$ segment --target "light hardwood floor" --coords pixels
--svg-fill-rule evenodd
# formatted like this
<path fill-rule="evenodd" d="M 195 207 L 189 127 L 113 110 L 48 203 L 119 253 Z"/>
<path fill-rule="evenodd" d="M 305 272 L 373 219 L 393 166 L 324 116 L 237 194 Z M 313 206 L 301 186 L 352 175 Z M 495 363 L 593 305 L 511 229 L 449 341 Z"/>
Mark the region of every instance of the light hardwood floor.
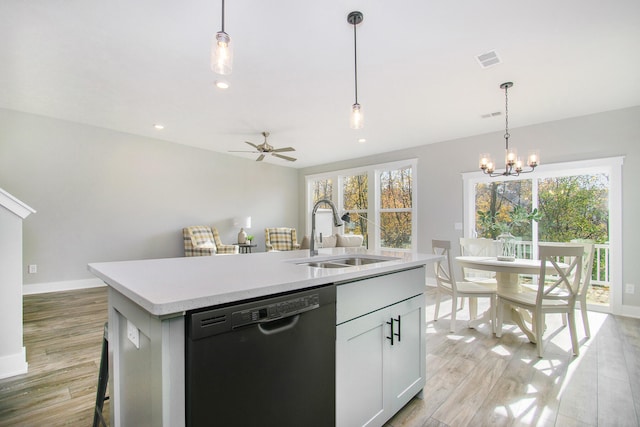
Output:
<path fill-rule="evenodd" d="M 559 316 L 548 316 L 547 342 L 543 359 L 537 358 L 535 348 L 514 326 L 507 326 L 501 339 L 494 338 L 485 324 L 476 330 L 466 328 L 467 310 L 460 310 L 456 334 L 448 333 L 449 317 L 433 323 L 433 290 L 427 291 L 427 382 L 424 400 L 414 399 L 386 424 L 394 427 L 445 426 L 639 426 L 640 419 L 640 320 L 590 312 L 592 338 L 585 341 L 582 328 L 578 327 L 581 345 L 580 357 L 572 357 L 569 352 L 571 347 L 567 328 L 557 328 L 561 325 Z M 24 297 L 25 342 L 30 373 L 0 381 L 0 426 L 90 426 L 92 422 L 103 328 L 106 317 L 106 288 L 37 295 Z M 449 301 L 445 299 L 440 309 L 442 317 L 448 313 Z M 108 401 L 104 412 L 108 417 Z"/>

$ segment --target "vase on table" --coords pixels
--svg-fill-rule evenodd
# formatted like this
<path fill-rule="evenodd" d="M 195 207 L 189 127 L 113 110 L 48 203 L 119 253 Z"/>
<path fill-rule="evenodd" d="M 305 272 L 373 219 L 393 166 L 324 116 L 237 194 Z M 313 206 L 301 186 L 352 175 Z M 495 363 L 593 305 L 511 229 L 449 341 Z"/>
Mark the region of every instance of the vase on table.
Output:
<path fill-rule="evenodd" d="M 509 232 L 505 232 L 496 237 L 499 243 L 499 249 L 497 259 L 501 261 L 515 261 L 515 237 Z"/>
<path fill-rule="evenodd" d="M 243 228 L 242 227 L 239 233 L 238 232 L 237 242 L 240 244 L 245 244 L 247 241 L 247 235 Z"/>

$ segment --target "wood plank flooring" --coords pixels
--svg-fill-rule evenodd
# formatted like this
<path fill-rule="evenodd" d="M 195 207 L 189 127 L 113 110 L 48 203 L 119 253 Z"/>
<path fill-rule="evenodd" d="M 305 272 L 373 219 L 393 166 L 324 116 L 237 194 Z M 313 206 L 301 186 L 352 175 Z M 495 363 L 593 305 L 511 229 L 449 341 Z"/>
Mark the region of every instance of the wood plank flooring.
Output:
<path fill-rule="evenodd" d="M 24 296 L 23 302 L 24 318 L 24 340 L 29 368 L 27 374 L 0 380 L 0 426 L 92 426 L 104 325 L 107 319 L 107 287 L 83 290 Z M 108 401 L 104 413 L 108 418 Z"/>
<path fill-rule="evenodd" d="M 427 382 L 424 400 L 414 399 L 386 424 L 390 427 L 526 426 L 638 426 L 640 420 L 640 320 L 589 312 L 593 338 L 585 340 L 580 322 L 578 327 L 581 349 L 580 357 L 571 357 L 568 329 L 561 327 L 559 316 L 548 316 L 544 359 L 537 358 L 535 348 L 515 326 L 507 325 L 500 340 L 491 334 L 487 324 L 475 330 L 466 328 L 467 310 L 459 310 L 456 333 L 449 333 L 448 300 L 442 301 L 440 322 L 433 322 L 434 292 L 427 292 Z M 107 317 L 107 298 L 106 288 L 24 296 L 24 337 L 30 373 L 0 381 L 0 426 L 90 426 L 93 418 L 103 325 Z M 106 401 L 104 412 L 108 419 L 109 406 Z"/>

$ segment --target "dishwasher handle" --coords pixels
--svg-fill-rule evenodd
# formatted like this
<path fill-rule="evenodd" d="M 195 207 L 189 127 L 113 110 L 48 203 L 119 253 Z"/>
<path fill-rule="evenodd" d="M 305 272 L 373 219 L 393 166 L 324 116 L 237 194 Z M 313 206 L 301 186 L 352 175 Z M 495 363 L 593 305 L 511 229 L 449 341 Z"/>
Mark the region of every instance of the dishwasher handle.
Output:
<path fill-rule="evenodd" d="M 262 334 L 267 335 L 272 335 L 280 333 L 293 328 L 297 325 L 301 314 L 295 314 L 297 315 L 287 317 L 272 321 L 263 323 L 258 323 L 258 328 Z"/>

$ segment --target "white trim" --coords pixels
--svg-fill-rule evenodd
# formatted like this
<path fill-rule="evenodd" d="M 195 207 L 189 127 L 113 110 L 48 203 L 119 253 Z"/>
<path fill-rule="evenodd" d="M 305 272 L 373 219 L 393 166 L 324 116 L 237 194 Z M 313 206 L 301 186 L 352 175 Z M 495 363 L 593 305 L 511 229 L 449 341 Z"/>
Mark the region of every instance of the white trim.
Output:
<path fill-rule="evenodd" d="M 35 210 L 19 200 L 1 188 L 0 189 L 0 206 L 2 206 L 21 218 L 24 219 L 29 215 L 36 212 Z"/>
<path fill-rule="evenodd" d="M 624 305 L 622 305 L 620 315 L 622 316 L 636 318 L 640 319 L 640 307 L 636 306 Z"/>
<path fill-rule="evenodd" d="M 87 279 L 68 281 L 50 282 L 31 284 L 23 284 L 23 295 L 31 295 L 44 293 L 65 291 L 92 288 L 106 286 L 102 280 L 97 278 L 93 279 Z"/>
<path fill-rule="evenodd" d="M 28 364 L 26 361 L 26 351 L 25 347 L 22 347 L 20 352 L 0 357 L 0 379 L 8 378 L 14 376 L 22 374 L 27 373 L 28 369 Z"/>

